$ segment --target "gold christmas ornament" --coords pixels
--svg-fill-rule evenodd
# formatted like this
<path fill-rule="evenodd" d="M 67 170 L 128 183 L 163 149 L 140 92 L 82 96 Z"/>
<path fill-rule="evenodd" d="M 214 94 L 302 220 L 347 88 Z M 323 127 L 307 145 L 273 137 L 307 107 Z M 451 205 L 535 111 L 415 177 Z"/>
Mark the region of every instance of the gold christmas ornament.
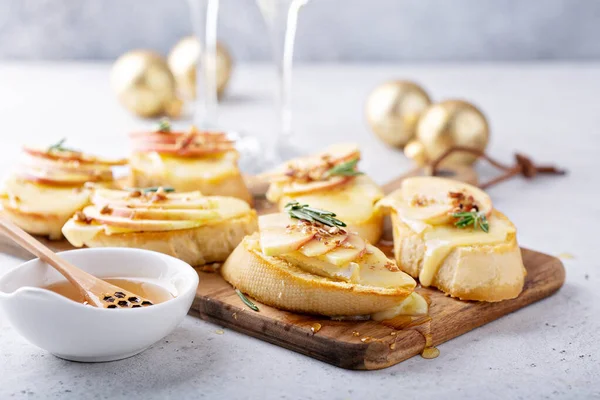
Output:
<path fill-rule="evenodd" d="M 420 142 L 416 140 L 412 140 L 408 142 L 404 148 L 404 153 L 407 158 L 411 159 L 419 166 L 424 166 L 428 161 L 425 151 L 424 145 Z"/>
<path fill-rule="evenodd" d="M 426 158 L 430 161 L 436 158 L 453 146 L 465 146 L 484 151 L 489 141 L 489 127 L 486 119 L 482 112 L 473 105 L 467 102 L 459 100 L 447 100 L 433 105 L 423 112 L 417 125 L 416 132 L 416 140 L 422 144 Z M 444 161 L 444 165 L 455 164 L 471 164 L 478 158 L 472 154 L 458 153 L 450 156 Z"/>
<path fill-rule="evenodd" d="M 182 102 L 177 98 L 175 80 L 164 58 L 155 52 L 144 50 L 135 50 L 127 53 L 118 58 L 114 64 L 111 73 L 111 85 L 121 103 L 129 110 L 137 115 L 144 117 L 153 117 L 164 115 L 175 117 L 181 112 Z"/>
<path fill-rule="evenodd" d="M 168 57 L 168 64 L 176 80 L 178 89 L 184 98 L 192 100 L 196 98 L 196 68 L 201 52 L 201 46 L 197 39 L 192 36 L 181 39 L 173 48 Z M 226 47 L 222 43 L 217 43 L 216 54 L 217 86 L 217 92 L 219 99 L 223 94 L 229 81 L 231 75 L 233 63 L 232 58 Z"/>
<path fill-rule="evenodd" d="M 375 134 L 387 144 L 396 147 L 402 147 L 414 137 L 416 125 L 421 114 L 431 103 L 429 96 L 420 86 L 412 82 L 399 80 L 386 82 L 374 89 L 368 97 L 366 105 L 366 113 L 368 122 Z"/>

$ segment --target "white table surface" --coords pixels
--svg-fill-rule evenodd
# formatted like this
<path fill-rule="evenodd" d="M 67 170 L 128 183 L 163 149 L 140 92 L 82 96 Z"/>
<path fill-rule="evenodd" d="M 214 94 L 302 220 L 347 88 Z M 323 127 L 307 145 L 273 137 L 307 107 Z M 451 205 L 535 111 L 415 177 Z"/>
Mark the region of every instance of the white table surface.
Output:
<path fill-rule="evenodd" d="M 340 369 L 227 329 L 218 334 L 220 327 L 188 316 L 178 330 L 142 354 L 124 361 L 102 364 L 80 364 L 60 360 L 23 340 L 2 318 L 0 322 L 0 398 L 166 398 L 289 399 L 438 398 L 494 399 L 521 398 L 600 398 L 600 294 L 600 273 L 598 235 L 600 208 L 597 202 L 600 165 L 600 114 L 599 110 L 600 64 L 465 65 L 408 65 L 382 66 L 352 65 L 300 66 L 296 69 L 294 95 L 294 125 L 307 150 L 345 139 L 359 142 L 364 148 L 364 169 L 382 183 L 404 172 L 411 164 L 398 152 L 385 147 L 366 127 L 363 108 L 367 93 L 380 82 L 398 77 L 422 82 L 435 100 L 453 97 L 470 99 L 482 108 L 492 122 L 491 154 L 509 163 L 516 149 L 532 156 L 535 160 L 553 162 L 570 170 L 569 176 L 527 182 L 519 178 L 489 190 L 497 207 L 509 215 L 519 228 L 520 245 L 555 255 L 567 253 L 574 257 L 563 260 L 567 271 L 566 285 L 554 296 L 439 346 L 441 355 L 432 361 L 416 357 L 386 370 L 363 372 Z M 15 158 L 23 142 L 52 142 L 66 135 L 73 145 L 106 153 L 126 155 L 126 132 L 150 126 L 149 122 L 133 118 L 116 103 L 108 84 L 109 66 L 93 64 L 0 64 L 0 171 L 4 172 Z M 274 79 L 271 69 L 263 66 L 241 66 L 236 70 L 228 98 L 221 106 L 222 123 L 267 137 L 274 132 L 274 116 L 270 97 Z M 0 274 L 19 264 L 20 260 L 0 254 Z M 487 177 L 494 171 L 483 166 L 478 169 Z"/>

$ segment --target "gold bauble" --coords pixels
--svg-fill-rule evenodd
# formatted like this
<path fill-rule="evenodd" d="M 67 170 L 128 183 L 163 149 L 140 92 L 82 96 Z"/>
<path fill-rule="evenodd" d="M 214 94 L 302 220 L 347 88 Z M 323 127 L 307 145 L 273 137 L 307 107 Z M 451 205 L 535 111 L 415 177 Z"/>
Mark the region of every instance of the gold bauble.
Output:
<path fill-rule="evenodd" d="M 473 105 L 467 102 L 459 100 L 448 100 L 430 106 L 420 117 L 416 130 L 416 139 L 423 145 L 426 157 L 431 161 L 438 157 L 448 149 L 454 146 L 465 146 L 484 151 L 489 141 L 489 127 L 485 116 Z M 453 153 L 442 164 L 471 164 L 477 159 L 474 155 L 462 153 Z"/>
<path fill-rule="evenodd" d="M 416 140 L 412 140 L 408 142 L 404 148 L 404 153 L 406 157 L 412 160 L 419 166 L 424 166 L 428 161 L 425 151 L 424 145 L 420 142 Z"/>
<path fill-rule="evenodd" d="M 168 59 L 168 64 L 176 80 L 179 92 L 187 99 L 195 99 L 196 95 L 196 67 L 201 54 L 201 47 L 197 39 L 193 35 L 182 39 L 175 45 L 169 54 Z M 219 98 L 222 97 L 230 78 L 233 64 L 231 55 L 223 44 L 217 42 L 216 53 L 217 93 Z"/>
<path fill-rule="evenodd" d="M 368 97 L 366 105 L 366 113 L 368 122 L 375 134 L 387 144 L 396 147 L 402 147 L 414 137 L 416 125 L 421 114 L 431 103 L 429 96 L 422 88 L 413 82 L 405 81 L 389 81 L 375 88 Z"/>
<path fill-rule="evenodd" d="M 113 66 L 111 74 L 111 85 L 123 105 L 132 112 L 143 117 L 154 117 L 165 114 L 174 117 L 178 116 L 181 110 L 182 102 L 177 98 L 175 80 L 164 58 L 155 52 L 144 50 L 133 50 L 119 57 Z"/>

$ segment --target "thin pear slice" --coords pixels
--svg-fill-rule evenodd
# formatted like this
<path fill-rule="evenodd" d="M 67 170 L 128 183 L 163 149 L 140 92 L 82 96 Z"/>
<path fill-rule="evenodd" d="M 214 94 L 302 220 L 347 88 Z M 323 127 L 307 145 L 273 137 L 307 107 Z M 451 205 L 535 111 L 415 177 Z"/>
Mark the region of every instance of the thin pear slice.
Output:
<path fill-rule="evenodd" d="M 354 143 L 342 143 L 333 145 L 318 153 L 289 160 L 273 169 L 262 174 L 261 177 L 266 178 L 272 178 L 277 179 L 286 173 L 290 168 L 299 169 L 309 169 L 322 164 L 325 159 L 335 164 L 353 159 L 360 158 L 360 151 L 358 145 Z"/>
<path fill-rule="evenodd" d="M 347 176 L 334 176 L 325 180 L 319 181 L 313 181 L 304 183 L 300 182 L 290 182 L 285 185 L 282 190 L 282 193 L 286 195 L 291 195 L 305 193 L 309 193 L 327 190 L 330 190 L 337 187 L 345 184 L 351 181 L 355 177 Z"/>
<path fill-rule="evenodd" d="M 288 254 L 280 255 L 279 257 L 306 271 L 314 274 L 348 282 L 353 282 L 358 279 L 359 265 L 352 262 L 342 266 L 338 266 L 314 257 L 309 257 L 299 252 L 293 252 Z"/>
<path fill-rule="evenodd" d="M 113 159 L 90 155 L 86 153 L 71 151 L 48 151 L 48 148 L 43 149 L 29 146 L 24 146 L 23 151 L 27 154 L 37 157 L 56 160 L 67 161 L 77 161 L 84 164 L 96 164 L 112 166 L 123 165 L 127 164 L 127 159 Z"/>
<path fill-rule="evenodd" d="M 200 192 L 174 193 L 168 193 L 165 200 L 153 202 L 144 197 L 131 197 L 131 192 L 114 190 L 101 189 L 95 191 L 92 200 L 94 204 L 101 205 L 107 204 L 115 207 L 150 208 L 177 209 L 214 209 L 217 205 L 214 197 L 208 197 L 202 196 Z"/>
<path fill-rule="evenodd" d="M 113 216 L 106 214 L 102 214 L 98 208 L 94 206 L 88 206 L 83 211 L 84 215 L 102 224 L 129 229 L 141 232 L 148 231 L 164 231 L 186 229 L 194 228 L 203 225 L 205 221 L 187 220 L 164 221 L 156 220 L 133 220 L 128 218 Z"/>
<path fill-rule="evenodd" d="M 298 224 L 298 220 L 291 219 L 287 214 L 281 213 L 277 213 L 260 216 L 259 219 L 260 243 L 263 254 L 270 256 L 274 256 L 289 253 L 297 250 L 312 239 L 315 234 L 314 230 L 296 229 L 290 229 L 287 227 L 293 227 Z"/>
<path fill-rule="evenodd" d="M 141 208 L 136 208 L 118 207 L 112 209 L 111 215 L 121 217 L 140 220 L 144 219 L 151 220 L 161 220 L 165 221 L 172 220 L 182 220 L 209 221 L 219 219 L 221 217 L 220 213 L 214 210 L 190 209 L 186 210 L 176 209 L 163 209 Z"/>
<path fill-rule="evenodd" d="M 383 252 L 376 247 L 367 243 L 365 253 L 358 259 L 354 261 L 360 265 L 358 283 L 369 286 L 384 287 L 401 287 L 414 288 L 415 284 L 415 280 L 399 269 L 395 262 L 387 258 Z"/>
<path fill-rule="evenodd" d="M 361 237 L 354 233 L 350 233 L 347 239 L 342 245 L 327 253 L 321 256 L 325 261 L 338 266 L 347 264 L 353 261 L 359 257 L 364 253 L 366 246 L 366 242 Z"/>
<path fill-rule="evenodd" d="M 299 249 L 299 252 L 308 257 L 314 257 L 322 255 L 330 251 L 343 244 L 348 237 L 347 233 L 323 237 L 316 237 L 304 245 Z"/>
<path fill-rule="evenodd" d="M 403 181 L 401 189 L 401 194 L 404 204 L 399 211 L 407 218 L 419 220 L 432 225 L 438 225 L 447 223 L 452 220 L 452 213 L 455 209 L 456 205 L 456 199 L 451 195 L 463 195 L 466 197 L 472 197 L 473 202 L 482 213 L 489 215 L 493 207 L 492 202 L 488 194 L 476 187 L 459 181 L 436 177 L 412 177 Z"/>
<path fill-rule="evenodd" d="M 260 241 L 262 253 L 268 256 L 276 256 L 293 252 L 298 249 L 314 237 L 314 233 L 305 233 L 301 231 L 290 231 L 283 227 L 270 227 L 260 230 Z"/>

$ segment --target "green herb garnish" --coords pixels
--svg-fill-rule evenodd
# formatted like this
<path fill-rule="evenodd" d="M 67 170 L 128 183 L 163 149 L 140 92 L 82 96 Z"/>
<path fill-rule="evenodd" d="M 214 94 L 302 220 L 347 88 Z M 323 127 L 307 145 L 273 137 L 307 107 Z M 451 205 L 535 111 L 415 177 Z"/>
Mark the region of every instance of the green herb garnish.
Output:
<path fill-rule="evenodd" d="M 257 312 L 259 312 L 259 308 L 250 300 L 238 289 L 235 289 L 236 294 L 239 296 L 243 303 L 253 310 Z"/>
<path fill-rule="evenodd" d="M 474 211 L 472 212 L 460 212 L 451 214 L 453 217 L 459 219 L 453 224 L 457 227 L 462 229 L 472 225 L 474 229 L 478 228 L 487 233 L 489 232 L 489 224 L 485 214 L 481 212 Z"/>
<path fill-rule="evenodd" d="M 175 192 L 175 189 L 171 187 L 149 187 L 145 188 L 126 188 L 127 191 L 138 191 L 142 193 L 146 193 L 155 192 L 162 188 L 163 191 L 168 193 L 173 192 Z"/>
<path fill-rule="evenodd" d="M 319 209 L 313 208 L 306 204 L 302 205 L 296 201 L 286 203 L 285 209 L 292 218 L 304 220 L 311 222 L 319 222 L 325 225 L 333 227 L 345 227 L 346 225 L 344 222 L 336 218 L 336 214 L 332 212 Z"/>
<path fill-rule="evenodd" d="M 49 146 L 47 150 L 49 152 L 55 151 L 62 152 L 72 152 L 79 153 L 80 151 L 70 148 L 69 148 L 63 146 L 67 139 L 66 138 L 62 138 L 56 143 Z"/>
<path fill-rule="evenodd" d="M 336 165 L 330 169 L 326 172 L 326 176 L 334 176 L 332 175 L 341 176 L 356 176 L 364 174 L 356 169 L 357 164 L 359 160 L 357 157 L 356 159 L 350 160 Z"/>
<path fill-rule="evenodd" d="M 156 132 L 164 133 L 168 133 L 171 132 L 171 125 L 169 120 L 167 119 L 161 119 L 156 130 Z"/>

